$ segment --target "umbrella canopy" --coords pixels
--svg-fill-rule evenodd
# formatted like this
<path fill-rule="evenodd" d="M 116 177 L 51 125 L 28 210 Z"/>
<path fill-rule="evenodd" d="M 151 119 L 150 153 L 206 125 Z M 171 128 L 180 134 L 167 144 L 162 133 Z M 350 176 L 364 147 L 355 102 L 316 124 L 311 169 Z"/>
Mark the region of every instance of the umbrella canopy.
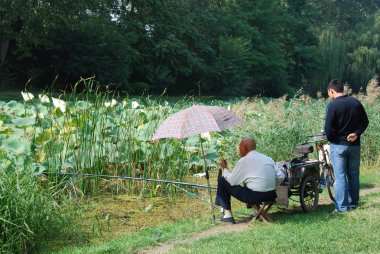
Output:
<path fill-rule="evenodd" d="M 205 106 L 196 105 L 169 116 L 159 127 L 153 135 L 152 140 L 164 138 L 185 138 L 197 135 L 202 133 L 215 131 L 220 132 L 235 125 L 241 124 L 245 123 L 232 112 L 224 108 L 216 106 Z"/>
<path fill-rule="evenodd" d="M 224 108 L 216 106 L 199 106 L 195 105 L 191 107 L 169 116 L 158 128 L 152 138 L 154 140 L 164 138 L 184 138 L 197 135 L 202 133 L 215 131 L 219 132 L 238 124 L 242 124 L 245 122 L 230 111 Z M 207 180 L 208 190 L 210 202 L 210 208 L 213 220 L 215 221 L 210 183 L 206 160 L 204 155 L 204 151 L 201 138 L 200 140 L 201 148 L 205 165 L 205 176 Z"/>

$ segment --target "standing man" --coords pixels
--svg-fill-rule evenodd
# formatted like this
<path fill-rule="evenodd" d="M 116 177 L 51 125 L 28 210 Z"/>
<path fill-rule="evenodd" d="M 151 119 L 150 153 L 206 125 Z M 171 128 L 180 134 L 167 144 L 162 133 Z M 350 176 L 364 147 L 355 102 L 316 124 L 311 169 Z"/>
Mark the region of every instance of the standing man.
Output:
<path fill-rule="evenodd" d="M 276 170 L 274 161 L 267 156 L 256 151 L 256 142 L 254 138 L 250 137 L 246 137 L 239 143 L 239 153 L 241 157 L 233 171 L 227 170 L 227 161 L 222 161 L 221 165 L 224 170 L 223 175 L 218 177 L 218 185 L 216 201 L 216 205 L 221 205 L 225 212 L 224 216 L 219 221 L 226 222 L 235 223 L 232 213 L 231 206 L 231 196 L 234 197 L 240 201 L 249 204 L 260 203 L 264 201 L 275 201 L 276 197 L 276 185 L 279 185 L 285 177 L 280 170 Z M 241 182 L 244 186 L 240 186 Z"/>
<path fill-rule="evenodd" d="M 344 212 L 350 209 L 354 209 L 358 207 L 359 195 L 359 178 L 360 156 L 360 137 L 366 129 L 369 123 L 367 115 L 361 103 L 355 98 L 344 94 L 344 85 L 338 80 L 334 79 L 328 84 L 327 91 L 330 99 L 332 100 L 327 107 L 326 112 L 326 117 L 324 129 L 327 138 L 331 144 L 331 160 L 335 176 L 334 190 L 335 194 L 335 208 L 334 212 Z"/>

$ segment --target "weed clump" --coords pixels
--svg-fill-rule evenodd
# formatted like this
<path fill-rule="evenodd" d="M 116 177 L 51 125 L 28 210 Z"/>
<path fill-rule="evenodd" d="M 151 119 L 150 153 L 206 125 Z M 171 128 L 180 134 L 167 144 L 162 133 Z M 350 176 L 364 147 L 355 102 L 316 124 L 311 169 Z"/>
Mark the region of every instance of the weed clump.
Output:
<path fill-rule="evenodd" d="M 68 215 L 67 211 L 62 211 L 58 203 L 53 197 L 53 193 L 51 188 L 42 187 L 38 182 L 34 175 L 30 173 L 22 173 L 6 172 L 0 169 L 0 253 L 29 253 L 35 251 L 44 243 L 52 239 L 64 236 L 69 224 Z"/>

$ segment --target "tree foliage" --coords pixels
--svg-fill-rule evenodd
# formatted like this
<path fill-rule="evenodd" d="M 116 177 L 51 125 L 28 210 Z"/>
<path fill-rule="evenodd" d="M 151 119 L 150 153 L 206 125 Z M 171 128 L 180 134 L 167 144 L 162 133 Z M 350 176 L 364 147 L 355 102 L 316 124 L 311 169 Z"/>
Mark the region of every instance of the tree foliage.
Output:
<path fill-rule="evenodd" d="M 194 94 L 254 95 L 259 94 L 275 96 L 293 92 L 302 87 L 311 94 L 323 88 L 330 78 L 339 78 L 361 86 L 379 71 L 378 54 L 379 14 L 375 14 L 380 5 L 376 0 L 338 0 L 334 1 L 320 0 L 234 0 L 94 0 L 90 1 L 56 0 L 23 1 L 18 0 L 3 0 L 0 4 L 0 88 L 14 87 L 15 83 L 22 86 L 27 82 L 36 88 L 49 86 L 55 80 L 56 86 L 63 88 L 75 82 L 81 77 L 94 77 L 103 84 L 109 84 L 131 93 L 140 93 L 146 90 L 151 93 Z"/>

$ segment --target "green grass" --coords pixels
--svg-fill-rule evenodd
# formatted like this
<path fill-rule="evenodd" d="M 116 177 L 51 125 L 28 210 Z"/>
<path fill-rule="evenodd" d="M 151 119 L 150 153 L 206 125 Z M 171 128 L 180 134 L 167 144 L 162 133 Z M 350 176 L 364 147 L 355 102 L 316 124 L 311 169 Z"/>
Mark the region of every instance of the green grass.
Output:
<path fill-rule="evenodd" d="M 359 209 L 343 214 L 330 214 L 333 209 L 333 204 L 320 205 L 315 212 L 304 213 L 297 209 L 290 213 L 286 213 L 280 208 L 275 208 L 271 210 L 274 223 L 268 224 L 257 222 L 246 231 L 238 233 L 223 233 L 186 244 L 177 244 L 170 253 L 305 253 L 378 253 L 380 249 L 380 244 L 378 240 L 380 236 L 380 219 L 380 193 L 374 193 L 361 197 Z M 209 216 L 194 220 L 188 219 L 152 228 L 139 232 L 116 238 L 105 242 L 82 247 L 72 246 L 53 252 L 57 254 L 74 253 L 131 253 L 163 243 L 169 243 L 186 239 L 212 227 Z M 361 175 L 361 188 L 380 187 L 380 172 L 367 172 Z M 235 211 L 235 216 L 245 217 L 250 211 L 246 209 L 240 209 Z M 320 199 L 327 200 L 327 191 L 323 191 Z M 291 204 L 299 208 L 299 203 L 292 202 Z"/>
<path fill-rule="evenodd" d="M 59 250 L 53 253 L 60 254 L 98 253 L 133 253 L 135 250 L 145 248 L 149 246 L 153 246 L 164 242 L 182 239 L 207 229 L 211 227 L 212 225 L 209 218 L 202 218 L 194 220 L 183 220 L 172 224 L 168 224 L 152 228 L 146 230 L 121 237 L 99 244 L 81 247 L 69 247 Z"/>
<path fill-rule="evenodd" d="M 380 193 L 372 194 L 362 199 L 361 208 L 344 214 L 330 214 L 331 206 L 325 206 L 321 207 L 315 212 L 306 214 L 302 213 L 291 215 L 282 215 L 276 216 L 275 223 L 268 225 L 261 223 L 257 223 L 247 231 L 240 233 L 227 233 L 204 239 L 188 244 L 175 247 L 170 253 L 378 253 L 380 250 L 380 231 L 378 230 L 380 226 L 380 220 L 376 219 L 380 216 Z"/>
<path fill-rule="evenodd" d="M 53 239 L 58 239 L 61 237 L 68 237 L 71 233 L 65 234 L 69 231 L 71 218 L 68 208 L 61 202 L 62 207 L 54 198 L 55 194 L 54 186 L 50 186 L 44 185 L 34 177 L 33 173 L 28 171 L 23 174 L 5 172 L 0 170 L 0 253 L 28 253 L 38 249 L 46 238 Z"/>

